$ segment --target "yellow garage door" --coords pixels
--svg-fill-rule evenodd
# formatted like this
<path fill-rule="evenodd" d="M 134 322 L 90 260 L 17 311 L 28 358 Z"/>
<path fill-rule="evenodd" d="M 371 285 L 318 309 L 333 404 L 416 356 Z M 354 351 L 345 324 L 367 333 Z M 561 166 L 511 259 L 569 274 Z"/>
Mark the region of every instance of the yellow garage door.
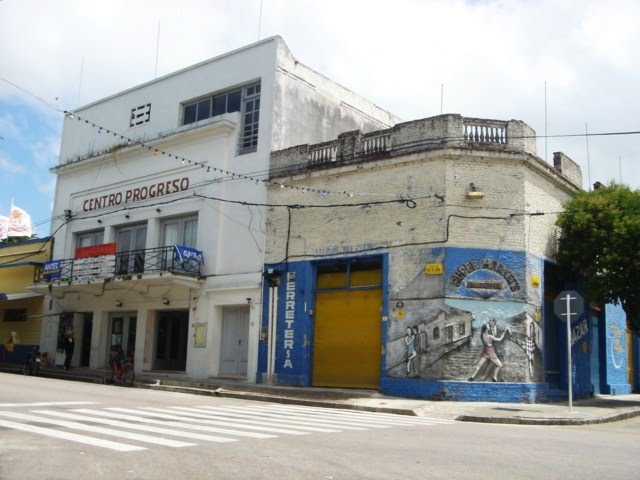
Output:
<path fill-rule="evenodd" d="M 381 360 L 381 322 L 382 288 L 367 288 L 324 291 L 316 292 L 316 308 L 314 338 L 313 373 L 312 382 L 314 386 L 362 388 L 378 388 Z M 375 275 L 380 275 L 378 270 Z"/>

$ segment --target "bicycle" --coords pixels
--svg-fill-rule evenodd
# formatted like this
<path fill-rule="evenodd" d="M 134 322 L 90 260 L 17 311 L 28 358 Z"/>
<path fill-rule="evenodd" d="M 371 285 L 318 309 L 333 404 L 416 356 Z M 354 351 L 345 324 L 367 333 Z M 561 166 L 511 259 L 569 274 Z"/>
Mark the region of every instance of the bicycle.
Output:
<path fill-rule="evenodd" d="M 123 386 L 128 387 L 132 385 L 134 380 L 134 376 L 133 363 L 123 360 L 121 369 L 116 367 L 116 361 L 110 361 L 105 370 L 103 381 L 106 384 L 112 384 L 117 380 Z"/>
<path fill-rule="evenodd" d="M 41 355 L 39 347 L 34 347 L 27 355 L 27 357 L 22 367 L 22 373 L 26 375 L 37 375 L 41 364 Z"/>

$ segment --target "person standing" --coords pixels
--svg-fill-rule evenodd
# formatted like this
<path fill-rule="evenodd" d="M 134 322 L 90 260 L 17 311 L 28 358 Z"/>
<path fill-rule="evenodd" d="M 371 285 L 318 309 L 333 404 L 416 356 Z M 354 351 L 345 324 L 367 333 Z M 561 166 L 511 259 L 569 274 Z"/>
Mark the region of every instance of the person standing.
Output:
<path fill-rule="evenodd" d="M 64 368 L 67 370 L 69 369 L 71 361 L 75 347 L 75 339 L 74 334 L 72 330 L 67 332 L 67 333 L 63 343 L 63 347 L 65 354 Z"/>

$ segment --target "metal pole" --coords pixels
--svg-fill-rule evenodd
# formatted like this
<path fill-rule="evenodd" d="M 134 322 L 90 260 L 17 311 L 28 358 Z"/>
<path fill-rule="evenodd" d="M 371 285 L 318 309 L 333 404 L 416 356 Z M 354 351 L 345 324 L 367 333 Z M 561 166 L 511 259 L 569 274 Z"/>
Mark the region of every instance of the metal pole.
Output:
<path fill-rule="evenodd" d="M 590 168 L 590 164 L 589 145 L 589 141 L 588 124 L 585 124 L 585 136 L 586 142 L 587 164 L 587 171 L 588 175 L 589 189 L 587 190 L 591 191 L 591 185 Z"/>
<path fill-rule="evenodd" d="M 566 296 L 566 311 L 567 319 L 566 317 L 567 331 L 567 362 L 568 384 L 568 393 L 569 411 L 572 412 L 572 366 L 571 343 L 571 319 L 570 302 L 571 298 L 568 293 Z"/>
<path fill-rule="evenodd" d="M 544 157 L 545 161 L 548 161 L 548 138 L 547 125 L 548 127 L 547 118 L 547 83 L 545 79 L 544 86 L 544 117 L 545 139 L 545 155 Z"/>

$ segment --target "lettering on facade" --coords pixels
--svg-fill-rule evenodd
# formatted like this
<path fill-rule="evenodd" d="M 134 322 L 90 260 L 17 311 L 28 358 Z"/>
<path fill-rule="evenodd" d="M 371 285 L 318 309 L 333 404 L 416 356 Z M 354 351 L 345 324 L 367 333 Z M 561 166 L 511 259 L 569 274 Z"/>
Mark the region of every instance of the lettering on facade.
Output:
<path fill-rule="evenodd" d="M 189 177 L 182 177 L 184 178 L 175 179 L 135 188 L 127 190 L 123 192 L 112 193 L 86 199 L 83 203 L 83 211 L 87 212 L 96 210 L 149 199 L 188 190 L 189 186 Z"/>
<path fill-rule="evenodd" d="M 474 260 L 470 260 L 459 266 L 451 276 L 449 282 L 456 287 L 460 287 L 465 278 L 476 271 L 485 270 L 493 272 L 501 276 L 507 283 L 508 288 L 512 292 L 518 292 L 521 288 L 519 283 L 510 269 L 500 262 L 496 260 L 485 258 L 480 261 Z"/>
<path fill-rule="evenodd" d="M 282 368 L 293 368 L 291 357 L 292 351 L 294 347 L 295 319 L 296 291 L 295 272 L 287 272 L 285 288 L 285 320 L 284 318 L 285 327 L 283 337 L 283 346 L 285 354 L 285 360 Z"/>
<path fill-rule="evenodd" d="M 572 346 L 577 342 L 586 336 L 588 332 L 588 323 L 586 319 L 584 319 L 577 325 L 572 328 L 571 333 L 571 344 Z"/>

